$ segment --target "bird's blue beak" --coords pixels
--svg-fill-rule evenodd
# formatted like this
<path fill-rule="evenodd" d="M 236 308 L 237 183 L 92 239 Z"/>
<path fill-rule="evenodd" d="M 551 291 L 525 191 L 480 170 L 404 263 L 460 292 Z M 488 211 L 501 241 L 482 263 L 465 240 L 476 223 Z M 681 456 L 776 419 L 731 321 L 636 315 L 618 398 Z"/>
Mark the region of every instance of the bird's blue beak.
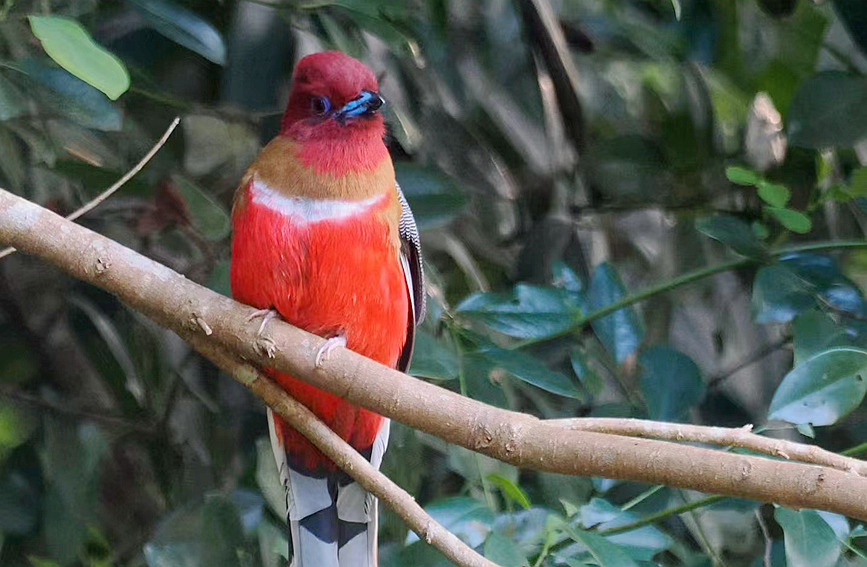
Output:
<path fill-rule="evenodd" d="M 348 102 L 335 113 L 335 117 L 338 121 L 343 122 L 349 118 L 373 115 L 382 107 L 385 102 L 383 98 L 377 93 L 371 91 L 363 90 L 358 97 Z"/>

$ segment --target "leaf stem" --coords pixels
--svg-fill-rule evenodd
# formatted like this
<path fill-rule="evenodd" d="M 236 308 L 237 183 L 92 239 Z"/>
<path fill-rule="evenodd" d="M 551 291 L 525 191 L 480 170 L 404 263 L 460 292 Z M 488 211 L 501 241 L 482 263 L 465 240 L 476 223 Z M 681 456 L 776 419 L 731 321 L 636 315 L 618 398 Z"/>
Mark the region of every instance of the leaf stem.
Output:
<path fill-rule="evenodd" d="M 713 495 L 683 504 L 679 506 L 669 508 L 630 523 L 597 531 L 598 535 L 611 535 L 633 530 L 658 521 L 674 515 L 678 515 L 702 507 L 713 504 L 728 497 L 721 495 Z"/>
<path fill-rule="evenodd" d="M 621 309 L 655 296 L 720 273 L 729 271 L 762 262 L 762 259 L 742 257 L 718 264 L 704 267 L 647 287 L 633 294 L 625 296 L 619 300 L 591 312 L 584 316 L 579 318 L 569 327 L 554 335 L 550 335 L 542 338 L 534 338 L 516 342 L 512 348 L 520 348 L 574 333 L 593 321 L 609 315 Z M 867 248 L 867 240 L 843 240 L 839 241 L 820 241 L 778 248 L 767 253 L 771 257 L 778 257 L 796 253 L 829 250 Z"/>

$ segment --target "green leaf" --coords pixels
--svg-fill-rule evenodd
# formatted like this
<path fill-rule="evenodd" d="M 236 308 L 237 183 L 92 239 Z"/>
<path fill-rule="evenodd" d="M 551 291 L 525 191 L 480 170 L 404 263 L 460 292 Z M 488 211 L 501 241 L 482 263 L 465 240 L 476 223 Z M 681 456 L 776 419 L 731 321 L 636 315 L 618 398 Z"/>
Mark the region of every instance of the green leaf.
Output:
<path fill-rule="evenodd" d="M 852 173 L 849 186 L 849 192 L 852 197 L 867 197 L 867 167 L 861 167 L 854 170 Z"/>
<path fill-rule="evenodd" d="M 113 101 L 129 89 L 130 83 L 129 74 L 120 59 L 95 42 L 84 28 L 75 20 L 59 16 L 45 16 L 29 15 L 29 20 L 33 34 L 40 40 L 45 51 L 60 66 L 80 79 L 101 91 Z"/>
<path fill-rule="evenodd" d="M 440 227 L 449 223 L 461 213 L 467 203 L 467 198 L 461 189 L 447 176 L 433 168 L 406 162 L 396 162 L 395 167 L 395 173 L 398 183 L 413 211 L 420 230 L 427 230 Z"/>
<path fill-rule="evenodd" d="M 558 288 L 537 286 L 526 284 L 517 284 L 511 292 L 486 292 L 475 293 L 467 297 L 456 307 L 456 311 L 466 318 L 478 321 L 496 331 L 512 337 L 542 339 L 558 335 L 571 328 L 576 321 L 576 311 L 570 304 L 567 293 Z"/>
<path fill-rule="evenodd" d="M 791 195 L 790 190 L 784 185 L 768 182 L 763 180 L 758 185 L 758 196 L 766 203 L 774 207 L 784 207 L 789 202 Z"/>
<path fill-rule="evenodd" d="M 529 566 L 529 562 L 519 547 L 511 540 L 496 532 L 492 532 L 485 541 L 484 552 L 485 557 L 499 566 L 504 567 L 520 567 Z"/>
<path fill-rule="evenodd" d="M 736 184 L 746 186 L 756 186 L 764 179 L 757 173 L 751 170 L 737 166 L 730 166 L 726 168 L 725 173 L 728 180 Z"/>
<path fill-rule="evenodd" d="M 416 329 L 415 342 L 411 364 L 407 372 L 413 376 L 439 380 L 451 380 L 457 378 L 459 373 L 459 361 L 453 348 L 444 341 L 439 339 L 422 329 Z"/>
<path fill-rule="evenodd" d="M 604 389 L 604 383 L 598 374 L 590 365 L 587 354 L 578 348 L 572 350 L 571 363 L 573 370 L 581 383 L 591 396 L 597 396 L 601 394 Z"/>
<path fill-rule="evenodd" d="M 835 423 L 859 406 L 867 389 L 867 350 L 850 347 L 833 347 L 817 354 L 795 368 L 786 375 L 774 394 L 769 410 L 769 419 L 781 420 L 793 423 L 809 423 L 815 426 L 829 425 Z"/>
<path fill-rule="evenodd" d="M 230 216 L 224 207 L 203 190 L 191 181 L 180 175 L 173 175 L 172 178 L 179 192 L 185 200 L 192 219 L 193 226 L 208 240 L 217 241 L 227 237 L 231 228 Z"/>
<path fill-rule="evenodd" d="M 816 305 L 815 288 L 787 267 L 779 264 L 761 267 L 754 278 L 752 300 L 756 323 L 782 323 L 790 321 L 801 312 Z"/>
<path fill-rule="evenodd" d="M 819 309 L 812 309 L 799 314 L 794 320 L 792 330 L 794 346 L 794 365 L 797 366 L 814 355 L 831 347 L 842 346 L 851 346 L 851 341 L 845 328 Z"/>
<path fill-rule="evenodd" d="M 640 379 L 641 389 L 647 404 L 650 419 L 665 421 L 681 421 L 688 411 L 703 399 L 706 389 L 698 367 L 691 358 L 671 348 L 664 346 L 654 346 L 642 352 L 639 357 L 639 363 L 643 369 Z"/>
<path fill-rule="evenodd" d="M 816 149 L 835 147 L 850 147 L 867 136 L 867 79 L 837 71 L 825 71 L 817 74 L 803 82 L 794 96 L 789 112 L 789 122 L 788 127 L 789 143 L 795 146 Z"/>
<path fill-rule="evenodd" d="M 499 488 L 505 496 L 517 503 L 525 509 L 529 509 L 531 505 L 528 497 L 521 487 L 508 478 L 498 473 L 492 473 L 487 476 L 487 480 Z"/>
<path fill-rule="evenodd" d="M 583 399 L 583 395 L 572 379 L 562 373 L 548 369 L 543 362 L 529 354 L 516 350 L 508 350 L 492 345 L 487 345 L 470 354 L 474 356 L 483 357 L 491 366 L 501 368 L 516 378 L 555 394 L 576 399 Z"/>
<path fill-rule="evenodd" d="M 226 46 L 220 33 L 210 24 L 191 11 L 173 2 L 166 0 L 129 0 L 146 22 L 162 35 L 219 65 L 224 65 L 226 61 Z"/>
<path fill-rule="evenodd" d="M 596 320 L 592 322 L 592 327 L 602 343 L 618 362 L 622 362 L 637 350 L 643 340 L 644 330 L 637 312 L 633 306 L 628 306 L 620 309 L 611 314 Z M 597 310 L 616 302 L 626 295 L 625 287 L 615 269 L 610 263 L 603 263 L 596 267 L 590 283 L 587 299 L 591 310 Z"/>
<path fill-rule="evenodd" d="M 837 539 L 833 530 L 823 518 L 814 510 L 803 510 L 797 511 L 782 507 L 778 507 L 775 513 L 775 520 L 783 528 L 785 545 L 786 559 L 788 567 L 834 567 L 841 556 L 841 544 Z"/>
<path fill-rule="evenodd" d="M 635 561 L 619 546 L 596 534 L 582 530 L 573 528 L 569 526 L 565 526 L 565 530 L 568 536 L 576 542 L 585 546 L 599 567 L 638 567 Z"/>
<path fill-rule="evenodd" d="M 647 525 L 626 532 L 605 536 L 608 541 L 621 546 L 634 559 L 649 560 L 654 556 L 672 547 L 675 543 L 671 537 L 654 525 Z M 601 498 L 595 497 L 580 508 L 582 526 L 587 529 L 594 528 L 598 531 L 614 528 L 641 520 L 641 516 L 631 511 L 624 511 Z"/>
<path fill-rule="evenodd" d="M 812 228 L 812 221 L 802 212 L 786 208 L 782 208 L 767 206 L 763 209 L 772 215 L 788 230 L 801 234 L 809 233 Z"/>
<path fill-rule="evenodd" d="M 461 496 L 457 496 L 439 500 L 427 505 L 425 509 L 432 518 L 438 522 L 445 528 L 455 534 L 472 547 L 480 546 L 487 537 L 491 530 L 490 526 L 494 519 L 493 513 L 484 502 L 472 498 Z M 417 541 L 418 537 L 414 532 L 410 532 L 407 537 L 407 544 Z"/>
<path fill-rule="evenodd" d="M 697 230 L 710 237 L 721 242 L 731 248 L 740 255 L 751 258 L 761 259 L 767 257 L 767 247 L 757 239 L 749 225 L 736 217 L 728 216 L 703 217 L 695 222 Z"/>
<path fill-rule="evenodd" d="M 105 131 L 120 131 L 122 124 L 122 114 L 102 93 L 63 69 L 45 64 L 31 59 L 19 65 L 34 89 L 33 94 L 45 108 L 51 108 L 84 127 Z"/>

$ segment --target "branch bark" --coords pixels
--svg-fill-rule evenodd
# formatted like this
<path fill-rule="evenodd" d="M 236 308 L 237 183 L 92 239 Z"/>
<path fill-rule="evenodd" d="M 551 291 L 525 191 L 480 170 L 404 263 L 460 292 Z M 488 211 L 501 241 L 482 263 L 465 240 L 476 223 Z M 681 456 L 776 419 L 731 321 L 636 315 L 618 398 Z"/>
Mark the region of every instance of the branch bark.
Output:
<path fill-rule="evenodd" d="M 691 442 L 742 448 L 781 458 L 825 466 L 867 477 L 867 462 L 831 452 L 816 446 L 762 436 L 752 432 L 752 425 L 747 425 L 741 428 L 726 428 L 635 419 L 605 418 L 568 418 L 547 421 L 573 430 L 588 431 L 634 437 L 680 442 Z"/>
<path fill-rule="evenodd" d="M 274 367 L 370 409 L 441 438 L 517 466 L 558 473 L 628 479 L 778 503 L 792 507 L 826 509 L 863 520 L 867 519 L 867 477 L 827 467 L 774 460 L 658 441 L 570 429 L 523 414 L 495 408 L 410 377 L 342 348 L 334 350 L 320 369 L 314 368 L 315 353 L 324 340 L 279 321 L 271 322 L 265 339 L 256 340 L 256 323 L 247 319 L 254 310 L 187 280 L 183 276 L 118 244 L 0 189 L 0 240 L 49 261 L 72 275 L 117 295 L 120 299 L 183 336 L 196 336 L 256 365 Z"/>

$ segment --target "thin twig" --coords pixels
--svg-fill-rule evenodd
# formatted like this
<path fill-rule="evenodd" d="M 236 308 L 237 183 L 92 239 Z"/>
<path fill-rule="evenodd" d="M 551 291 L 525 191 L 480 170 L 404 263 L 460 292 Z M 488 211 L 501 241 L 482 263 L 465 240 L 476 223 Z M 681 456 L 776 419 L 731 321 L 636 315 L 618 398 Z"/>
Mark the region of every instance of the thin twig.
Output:
<path fill-rule="evenodd" d="M 176 117 L 171 123 L 160 139 L 156 143 L 134 167 L 128 171 L 119 179 L 113 184 L 99 195 L 75 211 L 65 217 L 67 220 L 74 221 L 93 209 L 110 197 L 140 171 L 156 154 L 165 144 L 180 122 L 180 118 Z M 0 251 L 0 259 L 10 255 L 16 251 L 14 247 L 9 247 Z"/>
<path fill-rule="evenodd" d="M 568 429 L 678 442 L 692 442 L 742 448 L 777 457 L 825 466 L 867 477 L 867 462 L 831 452 L 816 446 L 762 436 L 752 432 L 752 424 L 739 428 L 727 428 L 623 418 L 569 418 L 546 421 L 569 428 Z"/>
<path fill-rule="evenodd" d="M 0 397 L 4 398 L 54 414 L 66 416 L 74 419 L 95 421 L 107 426 L 130 430 L 149 435 L 154 433 L 154 428 L 151 424 L 132 422 L 122 417 L 71 408 L 64 405 L 55 404 L 42 398 L 3 386 L 0 390 Z"/>
<path fill-rule="evenodd" d="M 714 376 L 710 378 L 707 384 L 707 389 L 713 389 L 719 386 L 721 383 L 742 370 L 760 361 L 771 354 L 784 347 L 791 341 L 791 337 L 787 336 L 775 342 L 765 345 L 733 366 L 720 372 Z"/>
<path fill-rule="evenodd" d="M 765 567 L 772 567 L 772 549 L 773 543 L 767 526 L 761 514 L 761 507 L 757 507 L 754 511 L 757 520 L 765 542 L 764 556 L 763 557 Z"/>
<path fill-rule="evenodd" d="M 701 507 L 711 505 L 727 497 L 720 495 L 712 495 L 701 499 L 696 500 L 652 514 L 630 523 L 612 527 L 597 531 L 601 535 L 611 535 L 624 532 L 629 531 L 645 526 L 674 515 L 678 515 Z"/>

